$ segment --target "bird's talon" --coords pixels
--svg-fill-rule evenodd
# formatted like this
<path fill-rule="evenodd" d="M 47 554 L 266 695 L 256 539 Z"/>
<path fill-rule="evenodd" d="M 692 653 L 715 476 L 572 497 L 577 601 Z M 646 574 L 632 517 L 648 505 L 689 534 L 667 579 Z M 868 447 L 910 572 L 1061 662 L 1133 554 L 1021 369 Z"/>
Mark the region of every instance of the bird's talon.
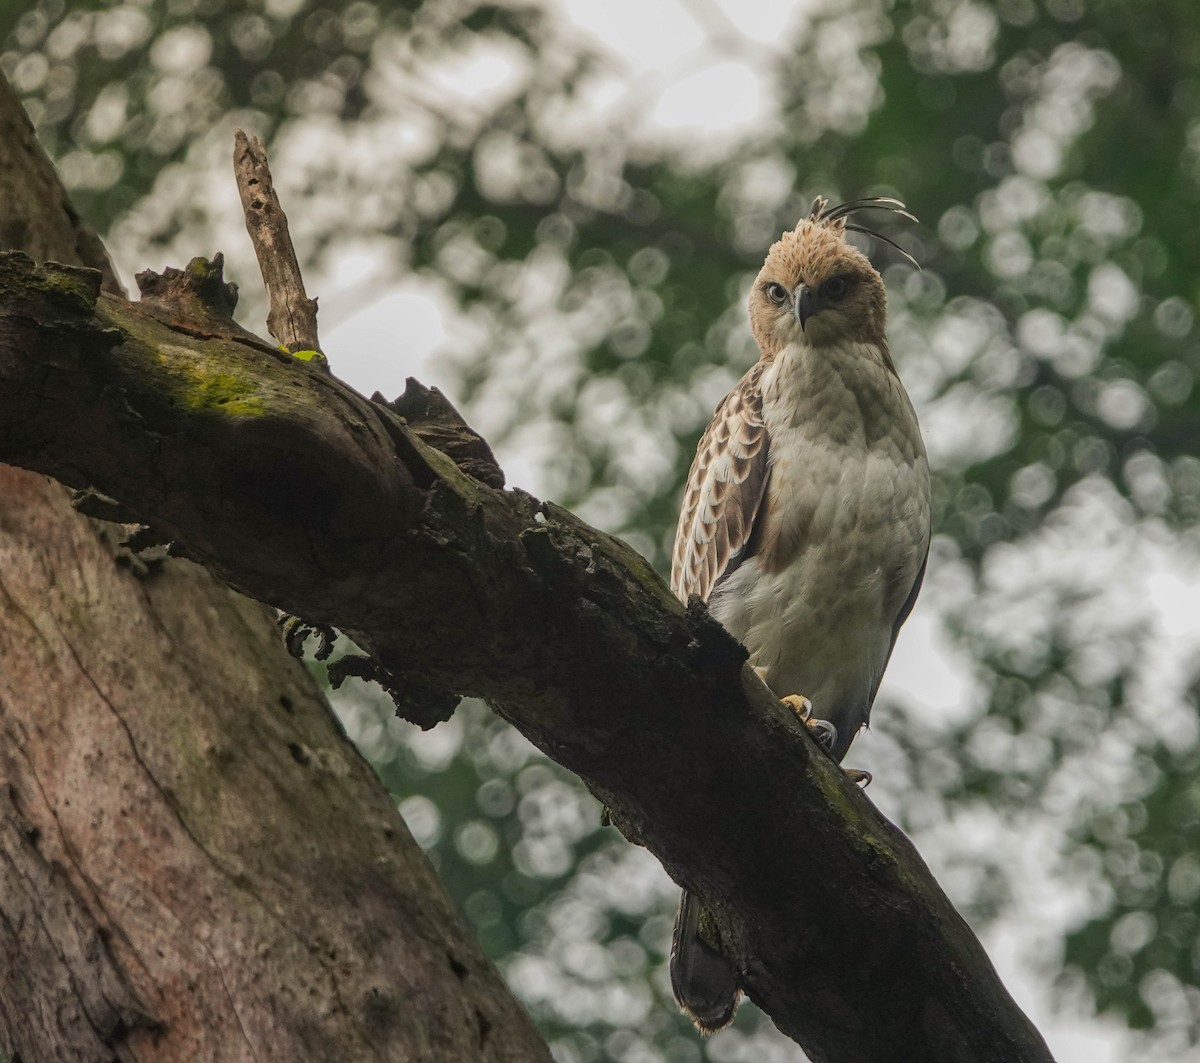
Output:
<path fill-rule="evenodd" d="M 793 709 L 799 717 L 801 721 L 807 724 L 809 720 L 813 718 L 813 708 L 810 700 L 802 695 L 793 694 L 782 697 L 781 701 Z"/>
<path fill-rule="evenodd" d="M 804 723 L 815 739 L 826 751 L 831 753 L 836 745 L 838 736 L 837 728 L 831 722 L 815 718 L 811 718 Z"/>
<path fill-rule="evenodd" d="M 792 694 L 784 697 L 780 700 L 792 709 L 813 735 L 814 739 L 828 752 L 832 752 L 837 742 L 838 735 L 837 728 L 830 721 L 819 719 L 815 716 L 811 701 L 802 695 Z"/>
<path fill-rule="evenodd" d="M 844 771 L 847 777 L 854 783 L 864 789 L 871 783 L 873 777 L 871 772 L 861 769 L 846 768 Z"/>

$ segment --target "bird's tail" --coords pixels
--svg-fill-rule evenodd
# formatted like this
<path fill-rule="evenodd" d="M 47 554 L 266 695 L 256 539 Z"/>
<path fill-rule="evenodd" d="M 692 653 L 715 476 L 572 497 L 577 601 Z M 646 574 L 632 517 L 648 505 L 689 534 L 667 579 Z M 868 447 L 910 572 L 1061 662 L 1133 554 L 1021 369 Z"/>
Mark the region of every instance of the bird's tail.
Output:
<path fill-rule="evenodd" d="M 735 967 L 730 960 L 703 941 L 698 934 L 702 905 L 695 896 L 684 889 L 674 930 L 670 962 L 671 983 L 676 1001 L 703 1034 L 709 1034 L 724 1028 L 732 1020 L 740 995 Z"/>

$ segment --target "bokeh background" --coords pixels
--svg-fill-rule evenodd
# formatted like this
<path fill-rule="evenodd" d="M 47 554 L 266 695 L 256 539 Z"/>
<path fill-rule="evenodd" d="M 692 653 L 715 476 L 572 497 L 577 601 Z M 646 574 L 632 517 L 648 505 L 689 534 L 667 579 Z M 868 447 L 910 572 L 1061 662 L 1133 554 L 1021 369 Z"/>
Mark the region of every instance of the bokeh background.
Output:
<path fill-rule="evenodd" d="M 869 732 L 858 739 L 850 762 L 876 773 L 869 797 L 910 833 L 1064 1063 L 1200 1059 L 1200 728 L 1200 542 L 1200 343 L 1200 8 L 1191 0 L 799 0 L 547 0 L 543 3 L 154 0 L 12 3 L 0 3 L 0 59 L 84 215 L 102 232 L 123 276 L 222 250 L 243 292 L 241 321 L 261 333 L 264 306 L 228 163 L 235 126 L 265 135 L 335 372 L 362 390 L 398 394 L 408 374 L 444 389 L 493 444 L 511 480 L 626 538 L 664 570 L 680 489 L 695 441 L 715 403 L 755 358 L 742 303 L 767 246 L 816 196 L 899 195 L 924 220 L 920 228 L 880 221 L 925 267 L 918 273 L 886 246 L 869 246 L 889 285 L 892 351 L 923 421 L 935 475 L 935 534 L 926 588 L 899 645 Z M 476 703 L 425 735 L 395 720 L 379 692 L 357 684 L 334 697 L 349 733 L 371 758 L 457 901 L 564 1063 L 749 1063 L 803 1059 L 753 1007 L 744 1007 L 733 1030 L 701 1043 L 671 1005 L 665 966 L 676 891 L 652 857 L 599 826 L 598 806 L 579 785 Z"/>

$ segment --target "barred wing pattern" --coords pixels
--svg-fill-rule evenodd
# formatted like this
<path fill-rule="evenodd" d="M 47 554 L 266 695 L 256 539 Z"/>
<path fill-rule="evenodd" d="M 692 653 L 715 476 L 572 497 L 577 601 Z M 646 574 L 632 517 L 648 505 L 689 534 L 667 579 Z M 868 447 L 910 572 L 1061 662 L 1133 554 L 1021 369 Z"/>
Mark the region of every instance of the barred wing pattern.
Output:
<path fill-rule="evenodd" d="M 761 380 L 768 363 L 760 360 L 718 406 L 713 419 L 701 439 L 690 470 L 673 551 L 671 589 L 683 602 L 694 594 L 707 601 L 717 582 L 747 555 L 757 515 L 765 495 L 768 478 L 768 434 L 762 416 Z"/>

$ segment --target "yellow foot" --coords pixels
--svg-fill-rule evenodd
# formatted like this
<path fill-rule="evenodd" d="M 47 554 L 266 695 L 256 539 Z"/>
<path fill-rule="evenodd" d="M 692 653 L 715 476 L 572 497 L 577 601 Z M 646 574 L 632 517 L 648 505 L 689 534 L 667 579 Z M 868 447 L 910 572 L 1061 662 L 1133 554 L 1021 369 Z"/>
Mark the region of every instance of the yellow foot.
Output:
<path fill-rule="evenodd" d="M 801 695 L 792 694 L 781 698 L 782 702 L 792 708 L 811 733 L 816 741 L 827 751 L 831 752 L 837 741 L 837 729 L 831 722 L 816 718 L 813 712 L 813 708 L 809 699 Z"/>

